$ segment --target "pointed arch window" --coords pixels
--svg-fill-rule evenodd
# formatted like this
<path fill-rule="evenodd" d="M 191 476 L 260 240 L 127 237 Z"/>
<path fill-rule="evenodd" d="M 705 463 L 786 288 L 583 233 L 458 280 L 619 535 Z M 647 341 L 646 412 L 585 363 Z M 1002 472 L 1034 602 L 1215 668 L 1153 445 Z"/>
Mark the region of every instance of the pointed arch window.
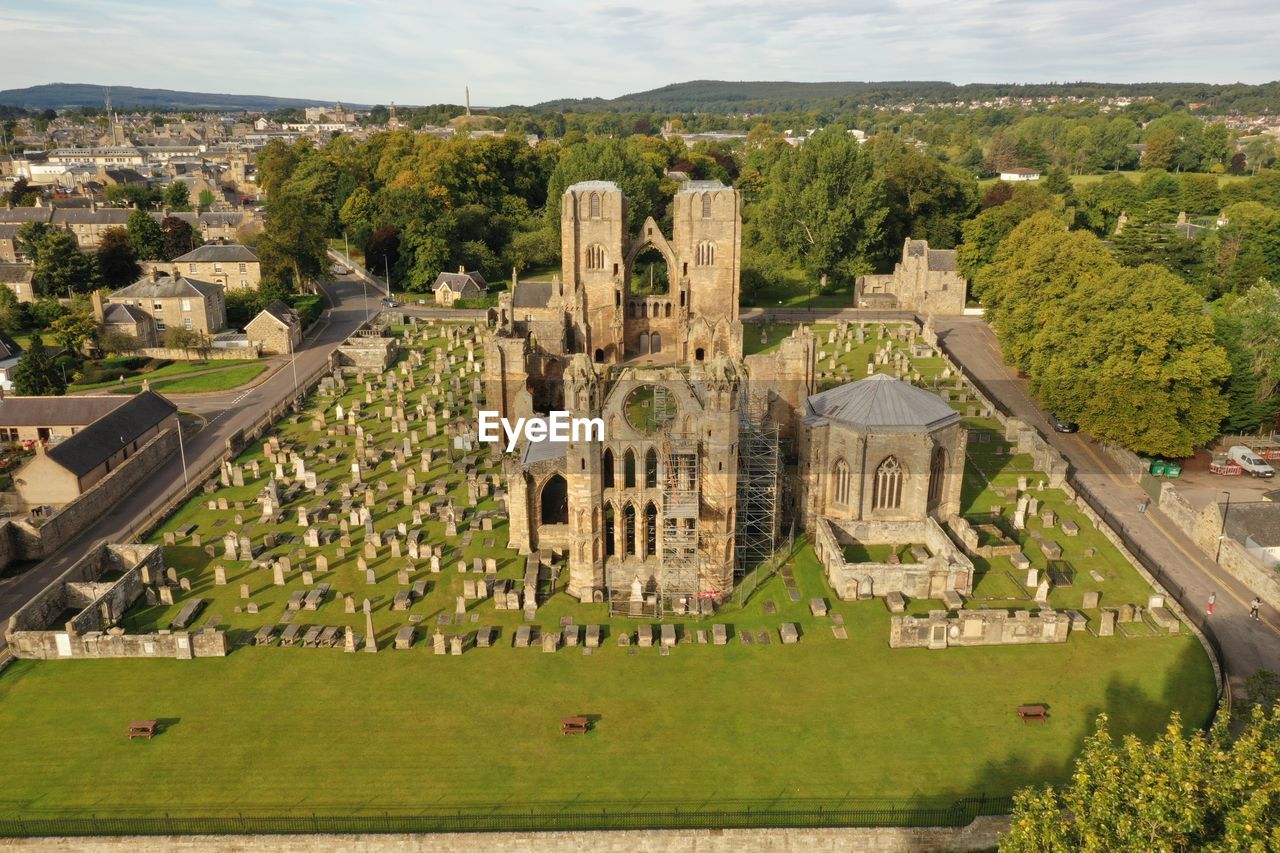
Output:
<path fill-rule="evenodd" d="M 715 260 L 715 244 L 710 241 L 702 241 L 696 246 L 695 253 L 695 261 L 697 266 L 710 266 L 714 264 Z"/>
<path fill-rule="evenodd" d="M 708 193 L 704 193 L 702 196 L 702 218 L 707 219 L 711 218 L 712 214 L 712 196 Z"/>
<path fill-rule="evenodd" d="M 614 456 L 611 449 L 606 448 L 603 455 L 602 462 L 602 488 L 610 488 L 614 487 L 615 481 L 615 465 Z"/>
<path fill-rule="evenodd" d="M 833 469 L 833 501 L 838 504 L 847 505 L 849 501 L 850 470 L 844 459 L 839 459 Z"/>
<path fill-rule="evenodd" d="M 941 447 L 936 447 L 932 455 L 930 469 L 930 475 L 928 491 L 928 503 L 931 507 L 937 505 L 941 499 L 946 471 L 946 451 Z"/>
<path fill-rule="evenodd" d="M 657 484 L 657 480 L 658 464 L 656 451 L 652 448 L 646 453 L 645 460 L 645 484 L 646 488 L 656 488 Z"/>
<path fill-rule="evenodd" d="M 600 270 L 605 269 L 606 264 L 606 260 L 604 248 L 598 244 L 593 244 L 588 247 L 586 251 L 586 266 L 588 270 Z"/>
<path fill-rule="evenodd" d="M 590 218 L 595 219 L 601 218 L 601 199 L 598 193 L 593 192 L 590 197 Z"/>
<path fill-rule="evenodd" d="M 633 505 L 628 505 L 625 510 L 624 515 L 625 536 L 624 547 L 624 553 L 628 556 L 634 556 L 636 553 L 636 511 Z"/>
<path fill-rule="evenodd" d="M 883 460 L 876 470 L 873 486 L 872 505 L 872 510 L 889 509 L 899 509 L 901 505 L 902 492 L 903 470 L 898 460 L 892 455 Z"/>
<path fill-rule="evenodd" d="M 636 459 L 633 450 L 628 449 L 624 456 L 624 487 L 629 488 L 634 488 L 636 484 Z"/>

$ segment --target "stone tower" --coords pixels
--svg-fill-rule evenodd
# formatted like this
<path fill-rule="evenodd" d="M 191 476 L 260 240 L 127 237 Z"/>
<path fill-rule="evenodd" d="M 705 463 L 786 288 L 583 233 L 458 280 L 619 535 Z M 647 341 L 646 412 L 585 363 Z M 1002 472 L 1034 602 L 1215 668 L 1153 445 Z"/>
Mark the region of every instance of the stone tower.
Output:
<path fill-rule="evenodd" d="M 739 192 L 716 181 L 687 181 L 673 199 L 673 249 L 680 265 L 681 307 L 688 317 L 688 351 L 684 354 L 687 361 L 708 360 L 714 355 L 724 355 L 736 360 L 743 356 L 738 308 L 741 253 L 741 218 Z M 698 349 L 703 350 L 703 358 L 698 357 Z"/>
<path fill-rule="evenodd" d="M 616 184 L 606 181 L 590 181 L 571 185 L 563 196 L 561 231 L 563 285 L 571 290 L 573 350 L 587 352 L 595 362 L 617 363 L 625 357 L 623 342 L 623 291 L 627 212 L 626 198 Z"/>

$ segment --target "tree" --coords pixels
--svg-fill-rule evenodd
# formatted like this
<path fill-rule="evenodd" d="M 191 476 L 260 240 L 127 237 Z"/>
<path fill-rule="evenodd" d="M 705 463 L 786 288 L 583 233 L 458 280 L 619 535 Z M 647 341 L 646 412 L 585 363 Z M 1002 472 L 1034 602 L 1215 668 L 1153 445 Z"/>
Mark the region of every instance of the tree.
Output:
<path fill-rule="evenodd" d="M 208 339 L 205 333 L 180 327 L 174 327 L 166 330 L 163 338 L 164 346 L 168 348 L 188 350 L 203 350 L 208 348 Z"/>
<path fill-rule="evenodd" d="M 96 287 L 98 275 L 96 258 L 81 251 L 75 236 L 66 230 L 52 229 L 36 244 L 32 267 L 32 279 L 34 288 L 38 294 L 61 296 L 70 292 L 88 292 Z"/>
<path fill-rule="evenodd" d="M 38 191 L 31 188 L 26 177 L 18 177 L 15 181 L 7 196 L 8 203 L 15 207 L 22 206 L 29 206 L 33 204 Z"/>
<path fill-rule="evenodd" d="M 339 213 L 339 220 L 351 241 L 360 246 L 367 242 L 372 234 L 375 211 L 373 196 L 365 186 L 359 186 L 348 196 Z"/>
<path fill-rule="evenodd" d="M 59 396 L 65 393 L 66 384 L 61 371 L 54 363 L 38 331 L 32 335 L 24 355 L 15 368 L 13 374 L 14 389 L 20 396 Z"/>
<path fill-rule="evenodd" d="M 775 164 L 753 220 L 764 247 L 819 279 L 831 275 L 848 281 L 873 269 L 877 261 L 888 258 L 889 250 L 884 237 L 889 211 L 884 181 L 874 170 L 871 157 L 841 126 L 833 125 L 814 133 L 802 146 L 790 150 Z"/>
<path fill-rule="evenodd" d="M 327 216 L 322 204 L 314 198 L 297 192 L 280 191 L 272 202 L 271 211 L 257 248 L 265 277 L 271 276 L 297 289 L 304 281 L 321 276 L 327 267 L 326 257 L 325 224 Z"/>
<path fill-rule="evenodd" d="M 137 183 L 133 184 L 114 184 L 107 187 L 104 193 L 106 200 L 111 203 L 140 208 L 145 210 L 151 208 L 163 200 L 162 192 L 146 184 Z"/>
<path fill-rule="evenodd" d="M 214 193 L 210 190 L 206 189 L 199 193 L 198 201 L 199 209 L 203 211 L 207 211 L 213 206 L 215 199 Z"/>
<path fill-rule="evenodd" d="M 7 287 L 0 287 L 0 329 L 8 333 L 12 333 L 29 327 L 31 319 L 29 309 L 25 303 L 19 302 L 13 291 Z"/>
<path fill-rule="evenodd" d="M 1141 167 L 1145 170 L 1168 170 L 1173 167 L 1178 141 L 1176 131 L 1169 127 L 1160 127 L 1148 133 L 1145 140 L 1145 145 L 1141 158 Z"/>
<path fill-rule="evenodd" d="M 141 260 L 160 260 L 164 258 L 164 234 L 159 223 L 142 208 L 134 210 L 130 215 L 126 227 L 129 241 L 136 259 Z"/>
<path fill-rule="evenodd" d="M 162 256 L 164 260 L 170 261 L 187 253 L 200 246 L 202 242 L 192 226 L 185 220 L 176 216 L 167 216 L 159 223 L 163 241 Z"/>
<path fill-rule="evenodd" d="M 887 162 L 883 169 L 887 195 L 891 210 L 888 240 L 895 245 L 908 237 L 928 240 L 933 248 L 952 248 L 959 242 L 963 224 L 977 208 L 978 183 L 966 172 L 905 147 L 901 153 Z"/>
<path fill-rule="evenodd" d="M 48 327 L 59 345 L 70 352 L 81 352 L 84 344 L 91 342 L 95 339 L 98 327 L 95 319 L 92 315 L 79 313 L 67 313 L 54 320 Z"/>
<path fill-rule="evenodd" d="M 183 212 L 190 210 L 190 190 L 184 182 L 175 180 L 164 189 L 164 202 L 166 207 L 174 211 Z"/>
<path fill-rule="evenodd" d="M 141 273 L 133 247 L 125 228 L 110 228 L 102 234 L 97 252 L 97 263 L 102 286 L 111 289 L 116 289 L 127 285 L 137 280 Z"/>
<path fill-rule="evenodd" d="M 663 218 L 663 200 L 660 188 L 663 166 L 643 156 L 638 141 L 617 139 L 593 139 L 565 149 L 551 174 L 547 189 L 545 220 L 549 226 L 559 229 L 562 196 L 569 185 L 586 180 L 607 180 L 615 182 L 628 198 L 628 226 L 632 234 L 638 232 L 646 217 Z"/>
<path fill-rule="evenodd" d="M 1009 853 L 1025 851 L 1076 850 L 1086 853 L 1119 850 L 1266 850 L 1280 845 L 1280 805 L 1280 719 L 1257 708 L 1236 738 L 1229 733 L 1229 713 L 1219 713 L 1210 732 L 1187 731 L 1176 714 L 1151 745 L 1130 734 L 1117 743 L 1111 735 L 1107 715 L 1100 715 L 1095 732 L 1087 738 L 1069 782 L 1061 787 L 1025 788 L 1015 796 L 1010 831 L 1001 839 L 1000 850 Z"/>

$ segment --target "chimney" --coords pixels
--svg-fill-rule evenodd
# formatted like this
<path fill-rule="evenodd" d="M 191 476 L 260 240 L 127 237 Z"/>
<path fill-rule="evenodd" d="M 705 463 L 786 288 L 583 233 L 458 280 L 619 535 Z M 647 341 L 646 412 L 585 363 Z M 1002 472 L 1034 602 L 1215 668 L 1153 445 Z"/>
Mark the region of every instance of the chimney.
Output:
<path fill-rule="evenodd" d="M 160 271 L 158 265 L 156 266 L 152 266 L 151 273 L 151 281 L 157 281 L 160 276 Z"/>
<path fill-rule="evenodd" d="M 465 269 L 465 265 L 460 264 L 458 269 L 458 273 L 461 274 L 465 274 L 466 270 Z"/>
<path fill-rule="evenodd" d="M 102 296 L 100 290 L 95 290 L 90 293 L 93 312 L 95 319 L 98 323 L 102 323 L 104 319 L 104 308 Z"/>

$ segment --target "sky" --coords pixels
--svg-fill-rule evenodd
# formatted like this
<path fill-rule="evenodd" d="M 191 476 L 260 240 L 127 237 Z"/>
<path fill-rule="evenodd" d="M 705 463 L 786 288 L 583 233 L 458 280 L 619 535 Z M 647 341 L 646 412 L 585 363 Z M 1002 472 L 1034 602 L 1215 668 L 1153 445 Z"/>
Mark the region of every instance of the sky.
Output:
<path fill-rule="evenodd" d="M 792 0 L 786 3 L 757 0 L 526 0 L 522 2 L 413 0 L 203 0 L 0 0 L 0 89 L 54 82 L 91 83 L 386 104 L 461 103 L 466 85 L 476 106 L 527 104 L 564 97 L 612 97 L 694 79 L 832 81 L 865 80 L 945 80 L 955 82 L 1177 81 L 1258 83 L 1280 78 L 1280 3 L 1275 0 L 1164 0 Z"/>

